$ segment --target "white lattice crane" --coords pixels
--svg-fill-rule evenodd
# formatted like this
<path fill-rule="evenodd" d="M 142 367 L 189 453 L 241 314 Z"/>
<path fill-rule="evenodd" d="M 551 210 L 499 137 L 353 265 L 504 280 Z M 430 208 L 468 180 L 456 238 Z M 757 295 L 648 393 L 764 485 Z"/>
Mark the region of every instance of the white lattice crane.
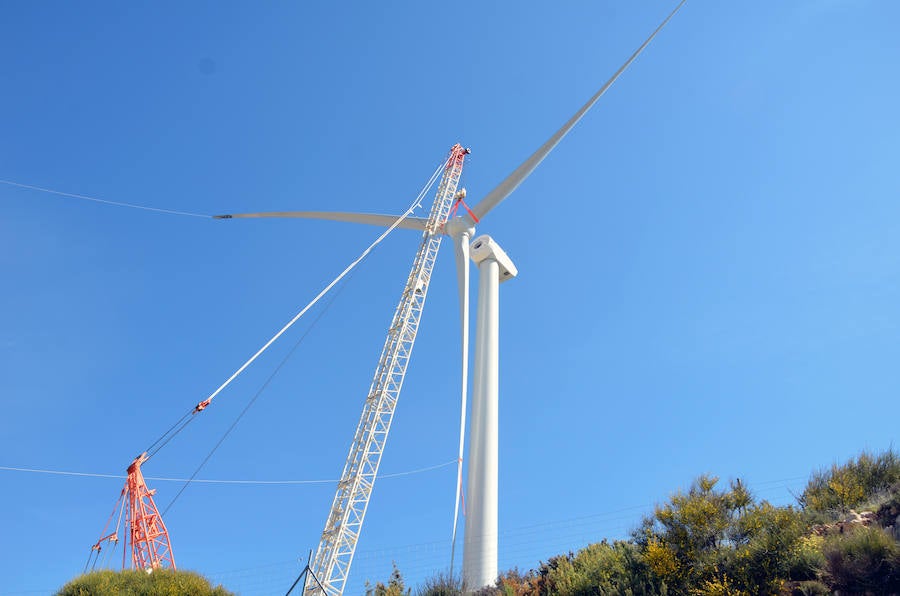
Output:
<path fill-rule="evenodd" d="M 324 212 L 279 212 L 236 214 L 217 216 L 223 218 L 274 217 L 295 217 L 325 219 L 398 227 L 422 231 L 422 238 L 411 269 L 392 320 L 335 495 L 311 568 L 321 587 L 311 584 L 306 593 L 325 592 L 328 596 L 341 595 L 346 584 L 354 554 L 417 333 L 435 262 L 444 234 L 444 228 L 456 200 L 460 202 L 465 193 L 457 191 L 467 150 L 457 143 L 449 153 L 428 218 L 407 217 L 398 223 L 398 216 Z"/>
<path fill-rule="evenodd" d="M 461 175 L 465 156 L 469 151 L 456 144 L 451 151 L 428 220 L 411 220 L 415 224 L 424 224 L 422 239 L 398 305 L 394 314 L 350 449 L 314 560 L 312 568 L 328 594 L 341 594 L 346 583 L 357 543 L 415 340 L 433 269 L 443 235 L 442 228 L 448 217 Z"/>

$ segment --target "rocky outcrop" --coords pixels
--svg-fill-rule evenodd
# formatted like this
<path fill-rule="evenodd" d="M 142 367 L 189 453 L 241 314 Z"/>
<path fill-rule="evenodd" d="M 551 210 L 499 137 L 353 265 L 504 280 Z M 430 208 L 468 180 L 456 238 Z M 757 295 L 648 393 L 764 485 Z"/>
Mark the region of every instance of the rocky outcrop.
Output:
<path fill-rule="evenodd" d="M 877 523 L 877 517 L 875 512 L 870 511 L 859 513 L 851 509 L 842 520 L 827 524 L 821 524 L 812 527 L 812 532 L 817 535 L 823 536 L 835 534 L 844 534 L 850 532 L 859 527 L 868 527 Z"/>

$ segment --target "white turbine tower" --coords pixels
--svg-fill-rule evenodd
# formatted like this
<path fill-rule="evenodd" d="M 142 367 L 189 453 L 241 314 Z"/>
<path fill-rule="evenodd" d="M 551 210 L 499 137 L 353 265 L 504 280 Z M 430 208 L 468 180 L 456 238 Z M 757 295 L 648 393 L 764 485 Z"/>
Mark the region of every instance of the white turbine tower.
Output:
<path fill-rule="evenodd" d="M 386 226 L 424 231 L 422 247 L 428 247 L 426 260 L 432 265 L 438 248 L 434 236 L 448 235 L 454 243 L 459 291 L 461 328 L 461 411 L 458 480 L 461 484 L 468 382 L 469 318 L 469 260 L 474 259 L 479 267 L 479 285 L 468 479 L 468 510 L 464 537 L 463 580 L 469 592 L 493 583 L 498 575 L 498 518 L 499 304 L 499 283 L 517 275 L 516 267 L 496 242 L 487 235 L 473 239 L 476 225 L 519 186 L 592 107 L 649 44 L 686 2 L 681 0 L 673 10 L 597 92 L 553 135 L 475 206 L 458 216 L 446 219 L 451 199 L 464 205 L 465 190 L 455 192 L 466 150 L 454 146 L 431 216 L 427 219 L 407 217 L 398 225 L 398 216 L 354 213 L 294 211 L 221 215 L 216 218 L 287 217 L 321 219 Z M 351 475 L 341 480 L 338 490 L 339 497 L 348 485 L 365 487 L 341 499 L 336 497 L 329 520 L 345 520 L 326 527 L 313 570 L 326 585 L 320 591 L 330 595 L 342 593 L 386 437 L 424 301 L 424 292 L 415 308 L 414 321 L 401 322 L 404 329 L 411 326 L 405 340 L 393 340 L 389 334 L 385 355 L 392 341 L 402 346 L 403 366 L 395 372 L 388 370 L 386 374 L 396 376 L 389 410 L 373 410 L 371 423 L 365 422 L 369 410 L 365 410 L 357 434 L 361 436 L 377 436 L 374 452 L 374 469 L 358 464 L 359 455 L 352 449 L 344 470 Z M 358 511 L 350 535 L 337 546 L 333 534 L 344 530 L 348 520 L 345 509 L 349 506 Z M 458 484 L 453 525 L 453 549 L 455 545 L 461 488 Z M 454 159 L 460 160 L 457 170 L 450 168 Z M 398 313 L 405 307 L 402 301 Z"/>
<path fill-rule="evenodd" d="M 498 518 L 499 500 L 498 496 L 499 444 L 499 283 L 514 277 L 518 273 L 511 260 L 489 235 L 476 238 L 471 244 L 472 258 L 479 266 L 479 283 L 476 322 L 476 336 L 468 478 L 469 506 L 465 525 L 463 563 L 463 585 L 478 588 L 492 584 L 497 577 L 498 555 Z"/>

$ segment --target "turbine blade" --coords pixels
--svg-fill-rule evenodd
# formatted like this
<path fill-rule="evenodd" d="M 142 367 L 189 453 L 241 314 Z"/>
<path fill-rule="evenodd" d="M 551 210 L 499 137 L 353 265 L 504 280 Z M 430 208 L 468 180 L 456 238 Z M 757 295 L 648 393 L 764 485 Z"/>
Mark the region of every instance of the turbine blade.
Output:
<path fill-rule="evenodd" d="M 398 216 L 391 215 L 338 212 L 292 211 L 283 212 L 268 212 L 214 215 L 214 219 L 251 218 L 299 218 L 329 220 L 374 225 L 385 227 L 389 227 L 397 221 Z M 421 231 L 425 230 L 427 219 L 415 217 L 407 217 L 396 227 Z"/>
<path fill-rule="evenodd" d="M 459 294 L 461 331 L 461 407 L 458 460 L 458 470 L 452 534 L 450 574 L 452 578 L 459 513 L 460 500 L 462 492 L 462 475 L 467 403 L 468 376 L 469 324 L 469 271 L 470 265 L 469 246 L 470 240 L 467 232 L 452 235 L 455 251 Z"/>
<path fill-rule="evenodd" d="M 642 44 L 599 90 L 557 131 L 537 150 L 496 187 L 487 194 L 472 210 L 477 218 L 481 219 L 514 191 L 582 118 L 650 43 L 682 6 L 686 0 L 682 0 L 676 7 Z"/>

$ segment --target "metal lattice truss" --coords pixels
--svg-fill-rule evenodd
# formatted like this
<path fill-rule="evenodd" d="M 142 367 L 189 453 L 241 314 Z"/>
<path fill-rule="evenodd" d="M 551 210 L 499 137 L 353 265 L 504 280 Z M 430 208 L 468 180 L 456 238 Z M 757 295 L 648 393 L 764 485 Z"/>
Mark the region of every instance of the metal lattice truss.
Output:
<path fill-rule="evenodd" d="M 448 217 L 458 186 L 467 150 L 457 143 L 451 150 L 422 238 L 420 246 L 392 321 L 336 493 L 315 557 L 312 569 L 328 596 L 341 595 L 345 586 L 363 522 L 415 340 L 431 277 L 443 234 L 442 228 Z M 322 594 L 322 590 L 315 586 L 307 586 L 306 594 Z"/>

